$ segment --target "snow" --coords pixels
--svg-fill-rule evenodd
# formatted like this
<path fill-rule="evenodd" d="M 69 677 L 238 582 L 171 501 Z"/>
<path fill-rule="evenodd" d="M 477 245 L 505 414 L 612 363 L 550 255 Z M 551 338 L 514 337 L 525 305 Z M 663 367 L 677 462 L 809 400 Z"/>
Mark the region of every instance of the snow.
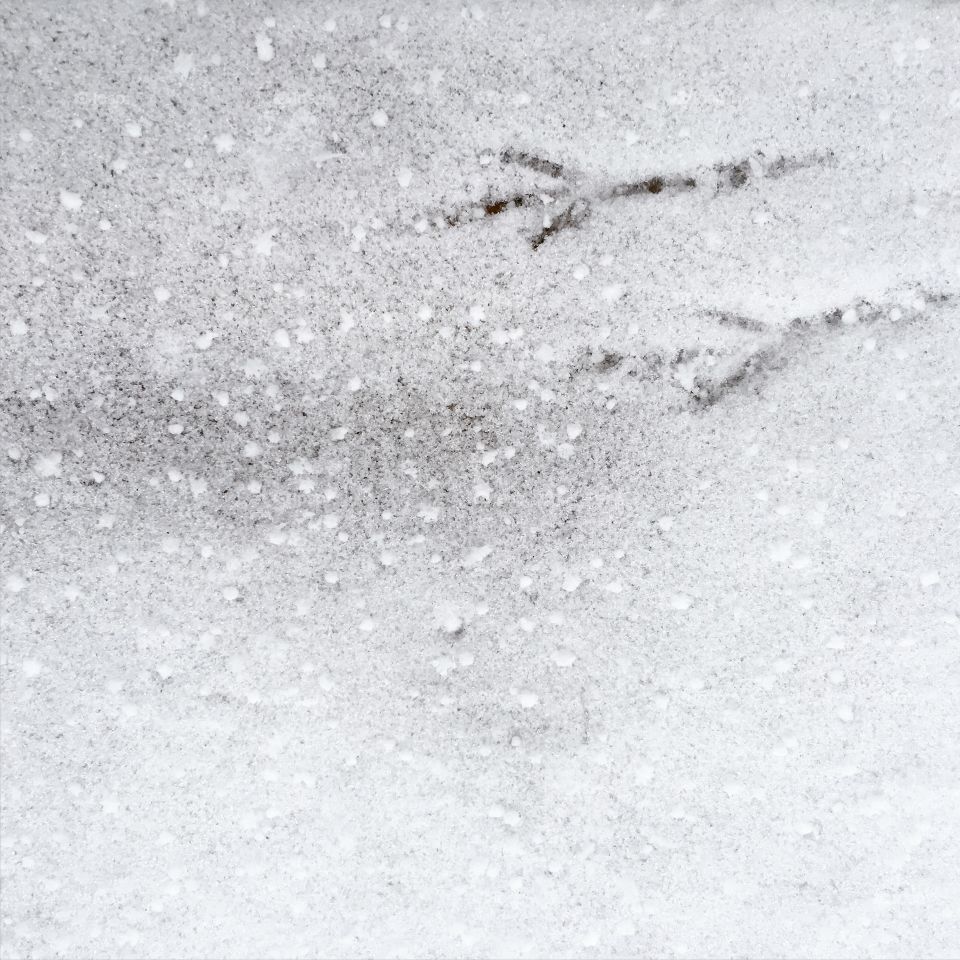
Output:
<path fill-rule="evenodd" d="M 82 207 L 83 201 L 79 194 L 69 190 L 60 190 L 60 201 L 63 207 L 69 211 L 77 211 Z"/>
<path fill-rule="evenodd" d="M 267 63 L 274 59 L 275 52 L 272 40 L 268 35 L 262 33 L 258 33 L 255 40 L 258 59 L 263 63 Z"/>
<path fill-rule="evenodd" d="M 3 957 L 951 957 L 957 945 L 960 580 L 960 264 L 955 121 L 960 104 L 960 15 L 950 4 L 765 7 L 732 1 L 610 7 L 576 4 L 244 4 L 19 4 L 5 20 L 0 378 L 0 951 Z"/>

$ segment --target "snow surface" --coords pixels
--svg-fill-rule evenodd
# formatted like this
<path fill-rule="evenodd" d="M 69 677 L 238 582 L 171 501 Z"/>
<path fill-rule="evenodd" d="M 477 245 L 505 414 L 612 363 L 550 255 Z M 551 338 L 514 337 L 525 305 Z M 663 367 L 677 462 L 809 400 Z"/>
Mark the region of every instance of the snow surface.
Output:
<path fill-rule="evenodd" d="M 0 956 L 10 958 L 631 957 L 955 957 L 960 940 L 960 7 L 955 3 L 542 2 L 419 4 L 0 0 L 0 606 L 2 710 Z"/>

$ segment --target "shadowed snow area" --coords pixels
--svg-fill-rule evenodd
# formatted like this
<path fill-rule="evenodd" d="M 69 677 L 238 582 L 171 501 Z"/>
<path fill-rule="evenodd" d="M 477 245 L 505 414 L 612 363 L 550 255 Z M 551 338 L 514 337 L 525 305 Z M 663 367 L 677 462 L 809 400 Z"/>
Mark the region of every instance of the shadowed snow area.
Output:
<path fill-rule="evenodd" d="M 0 2 L 0 633 L 2 637 L 2 958 L 705 957 L 953 957 L 960 942 L 960 11 L 958 3 L 413 3 Z"/>

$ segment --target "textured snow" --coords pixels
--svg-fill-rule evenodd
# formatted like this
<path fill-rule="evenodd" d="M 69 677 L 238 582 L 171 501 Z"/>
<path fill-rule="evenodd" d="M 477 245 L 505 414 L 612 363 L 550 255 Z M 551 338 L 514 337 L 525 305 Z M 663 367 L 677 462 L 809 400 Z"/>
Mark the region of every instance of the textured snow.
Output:
<path fill-rule="evenodd" d="M 955 957 L 960 937 L 960 8 L 956 4 L 510 3 L 384 5 L 104 0 L 69 5 L 37 1 L 3 10 L 0 236 L 0 957 L 6 958 L 623 957 Z"/>

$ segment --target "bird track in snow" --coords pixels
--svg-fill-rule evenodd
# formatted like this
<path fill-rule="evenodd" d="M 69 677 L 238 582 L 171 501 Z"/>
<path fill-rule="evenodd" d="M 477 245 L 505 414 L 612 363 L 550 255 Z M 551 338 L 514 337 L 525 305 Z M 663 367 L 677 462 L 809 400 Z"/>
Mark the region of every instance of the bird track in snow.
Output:
<path fill-rule="evenodd" d="M 527 237 L 532 249 L 539 250 L 545 241 L 563 231 L 579 227 L 590 217 L 594 204 L 646 197 L 671 197 L 696 190 L 712 182 L 713 195 L 741 189 L 754 180 L 779 179 L 805 169 L 835 164 L 836 160 L 832 152 L 815 152 L 799 157 L 780 156 L 769 158 L 759 151 L 737 161 L 719 163 L 699 174 L 656 174 L 633 181 L 626 181 L 588 191 L 576 191 L 576 179 L 562 164 L 525 151 L 507 148 L 498 155 L 502 166 L 520 166 L 556 180 L 541 191 L 531 190 L 498 196 L 491 192 L 479 200 L 432 218 L 435 226 L 459 227 L 497 217 L 514 209 L 544 208 L 566 197 L 574 196 L 557 214 L 545 214 L 540 230 Z"/>

